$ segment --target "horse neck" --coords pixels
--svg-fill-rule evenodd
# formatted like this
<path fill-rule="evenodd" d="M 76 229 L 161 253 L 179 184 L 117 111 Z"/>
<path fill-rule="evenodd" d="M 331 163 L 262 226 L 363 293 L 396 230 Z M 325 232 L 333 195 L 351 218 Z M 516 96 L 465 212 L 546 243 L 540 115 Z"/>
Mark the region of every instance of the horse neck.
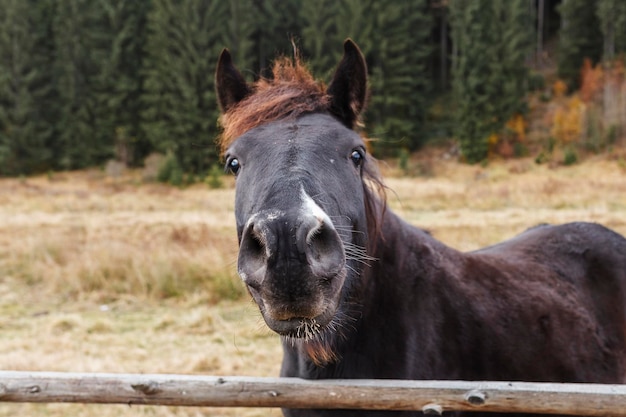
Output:
<path fill-rule="evenodd" d="M 461 253 L 436 240 L 427 232 L 405 222 L 390 210 L 386 210 L 383 215 L 381 232 L 374 246 L 375 250 L 372 256 L 377 259 L 365 273 L 369 296 L 375 299 L 370 302 L 406 302 L 408 294 L 406 292 L 407 288 L 413 288 L 421 282 L 433 283 L 440 280 L 447 280 L 459 270 L 463 262 Z"/>

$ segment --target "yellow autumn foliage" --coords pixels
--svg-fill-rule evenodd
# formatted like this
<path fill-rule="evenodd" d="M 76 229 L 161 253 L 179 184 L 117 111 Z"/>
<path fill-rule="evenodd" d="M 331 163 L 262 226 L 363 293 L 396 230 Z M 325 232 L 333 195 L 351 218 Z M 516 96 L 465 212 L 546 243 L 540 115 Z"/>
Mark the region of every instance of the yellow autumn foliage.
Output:
<path fill-rule="evenodd" d="M 562 80 L 558 79 L 553 85 L 553 93 L 556 98 L 558 98 L 564 96 L 567 91 L 567 84 Z"/>
<path fill-rule="evenodd" d="M 506 124 L 506 128 L 512 132 L 513 132 L 517 140 L 521 142 L 525 140 L 526 136 L 527 123 L 522 114 L 516 113 L 512 118 L 508 120 Z"/>
<path fill-rule="evenodd" d="M 551 135 L 555 138 L 558 143 L 566 144 L 578 141 L 581 137 L 583 129 L 583 124 L 586 108 L 585 104 L 578 96 L 574 96 L 566 102 L 565 106 L 559 108 L 555 111 L 551 131 Z"/>
<path fill-rule="evenodd" d="M 487 138 L 487 142 L 489 146 L 489 156 L 499 155 L 505 157 L 511 157 L 515 154 L 514 144 L 524 142 L 526 138 L 527 123 L 522 114 L 517 113 L 510 118 L 505 124 L 505 128 L 499 132 L 491 133 Z"/>

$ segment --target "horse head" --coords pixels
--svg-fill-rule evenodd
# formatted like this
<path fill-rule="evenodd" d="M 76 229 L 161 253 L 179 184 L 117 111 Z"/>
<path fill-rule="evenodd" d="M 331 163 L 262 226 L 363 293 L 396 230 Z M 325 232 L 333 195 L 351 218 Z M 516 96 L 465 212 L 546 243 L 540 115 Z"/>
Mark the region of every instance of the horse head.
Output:
<path fill-rule="evenodd" d="M 348 328 L 353 315 L 351 299 L 366 263 L 368 240 L 376 230 L 376 214 L 382 208 L 378 193 L 380 184 L 373 159 L 368 155 L 365 141 L 354 129 L 365 106 L 367 77 L 366 63 L 359 49 L 350 39 L 344 43 L 344 54 L 328 87 L 315 80 L 299 60 L 281 59 L 274 64 L 272 80 L 262 79 L 249 86 L 233 64 L 227 49 L 221 53 L 216 73 L 216 89 L 222 113 L 221 122 L 224 129 L 221 141 L 226 168 L 236 176 L 235 213 L 239 243 L 238 272 L 270 328 L 294 344 L 305 344 L 315 360 L 322 363 L 333 359 L 329 339 Z"/>

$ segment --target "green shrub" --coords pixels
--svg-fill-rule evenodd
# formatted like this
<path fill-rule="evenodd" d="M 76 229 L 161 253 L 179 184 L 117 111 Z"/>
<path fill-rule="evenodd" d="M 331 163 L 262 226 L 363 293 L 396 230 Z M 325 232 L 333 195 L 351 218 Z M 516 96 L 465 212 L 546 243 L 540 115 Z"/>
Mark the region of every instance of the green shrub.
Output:
<path fill-rule="evenodd" d="M 223 172 L 221 168 L 216 164 L 214 164 L 209 171 L 209 173 L 205 180 L 206 184 L 212 189 L 221 189 L 224 185 L 222 178 Z"/>
<path fill-rule="evenodd" d="M 619 136 L 618 127 L 615 125 L 611 125 L 607 130 L 606 134 L 606 138 L 605 140 L 607 145 L 613 145 L 616 143 Z"/>
<path fill-rule="evenodd" d="M 573 147 L 567 147 L 569 148 L 565 149 L 563 163 L 567 166 L 573 165 L 578 162 L 578 155 L 576 151 Z"/>
<path fill-rule="evenodd" d="M 537 91 L 541 90 L 545 88 L 545 80 L 544 76 L 540 73 L 536 72 L 531 72 L 528 78 L 528 86 L 530 91 Z"/>
<path fill-rule="evenodd" d="M 514 152 L 514 156 L 518 158 L 528 156 L 529 152 L 529 151 L 526 145 L 522 143 L 518 142 L 517 142 L 513 144 Z"/>
<path fill-rule="evenodd" d="M 172 185 L 179 187 L 183 185 L 184 181 L 184 174 L 181 168 L 177 165 L 173 170 L 172 168 L 171 174 L 169 178 L 169 183 Z"/>
<path fill-rule="evenodd" d="M 165 159 L 159 169 L 157 175 L 157 181 L 165 183 L 169 183 L 175 186 L 179 186 L 183 185 L 184 174 L 182 169 L 176 157 L 173 153 L 168 153 Z"/>

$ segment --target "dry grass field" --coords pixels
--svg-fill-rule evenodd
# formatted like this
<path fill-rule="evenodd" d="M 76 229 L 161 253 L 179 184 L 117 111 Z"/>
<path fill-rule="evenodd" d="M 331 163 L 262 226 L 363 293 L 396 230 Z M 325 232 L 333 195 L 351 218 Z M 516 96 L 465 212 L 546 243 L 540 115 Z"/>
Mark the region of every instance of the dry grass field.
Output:
<path fill-rule="evenodd" d="M 138 172 L 113 180 L 96 170 L 30 178 L 0 180 L 0 369 L 9 370 L 121 372 L 277 376 L 281 356 L 278 338 L 266 330 L 254 306 L 248 299 L 235 275 L 236 241 L 233 217 L 234 193 L 232 179 L 223 190 L 209 190 L 204 184 L 182 189 L 142 183 Z M 528 160 L 518 160 L 481 167 L 444 162 L 433 166 L 429 177 L 405 178 L 394 175 L 395 169 L 386 167 L 389 206 L 408 221 L 431 231 L 437 238 L 460 250 L 470 250 L 506 239 L 538 223 L 582 220 L 602 223 L 626 235 L 626 170 L 620 161 L 592 160 L 576 166 L 551 169 Z M 0 416 L 185 416 L 208 415 L 241 416 L 280 415 L 278 410 L 209 409 L 125 406 L 1 404 Z"/>

